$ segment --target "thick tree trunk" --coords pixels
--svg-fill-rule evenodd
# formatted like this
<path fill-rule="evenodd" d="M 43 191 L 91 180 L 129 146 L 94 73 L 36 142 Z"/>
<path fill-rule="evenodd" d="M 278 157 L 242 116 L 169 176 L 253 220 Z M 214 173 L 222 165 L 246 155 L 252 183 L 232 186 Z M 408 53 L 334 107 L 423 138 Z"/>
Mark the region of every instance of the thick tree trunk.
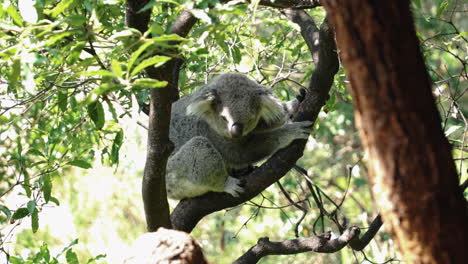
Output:
<path fill-rule="evenodd" d="M 369 0 L 341 1 L 322 1 L 335 27 L 338 46 L 351 83 L 351 89 L 355 104 L 356 122 L 364 144 L 369 154 L 373 191 L 383 215 L 384 221 L 391 229 L 408 263 L 468 263 L 466 240 L 468 236 L 468 208 L 458 184 L 457 172 L 452 159 L 450 147 L 441 128 L 441 120 L 431 93 L 431 85 L 418 44 L 409 8 L 409 1 L 385 1 L 377 3 Z"/>

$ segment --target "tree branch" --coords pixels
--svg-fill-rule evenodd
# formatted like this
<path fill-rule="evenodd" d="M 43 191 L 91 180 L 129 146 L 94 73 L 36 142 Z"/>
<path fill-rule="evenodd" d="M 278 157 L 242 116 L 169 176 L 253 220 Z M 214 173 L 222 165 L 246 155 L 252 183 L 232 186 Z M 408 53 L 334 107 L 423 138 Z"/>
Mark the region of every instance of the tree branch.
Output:
<path fill-rule="evenodd" d="M 148 140 L 148 149 L 142 188 L 143 198 L 148 231 L 154 231 L 161 226 L 166 227 L 170 227 L 169 210 L 167 199 L 165 180 L 167 161 L 169 156 L 173 149 L 173 145 L 169 138 L 169 130 L 172 104 L 178 97 L 178 66 L 180 62 L 176 59 L 173 59 L 157 69 L 151 67 L 146 70 L 150 78 L 169 82 L 165 88 L 153 89 L 150 90 L 150 102 Z M 183 11 L 171 28 L 170 33 L 179 35 L 185 37 L 193 26 L 197 19 L 190 13 Z"/>
<path fill-rule="evenodd" d="M 288 147 L 277 152 L 266 162 L 244 178 L 246 182 L 245 191 L 240 197 L 235 198 L 228 194 L 224 193 L 209 193 L 202 196 L 189 199 L 182 200 L 173 211 L 171 215 L 171 220 L 174 228 L 183 231 L 190 232 L 196 225 L 201 218 L 213 212 L 238 205 L 245 202 L 254 197 L 282 177 L 294 166 L 296 162 L 302 155 L 307 140 L 296 140 Z M 339 65 L 334 42 L 334 32 L 325 19 L 320 30 L 318 42 L 319 43 L 317 60 L 315 62 L 318 66 L 313 74 L 306 97 L 298 110 L 297 121 L 301 121 L 306 120 L 315 121 L 321 108 L 325 103 L 328 98 L 328 94 Z M 300 16 L 308 16 L 303 10 L 290 10 L 291 14 L 295 13 Z M 312 20 L 299 24 L 300 27 L 309 26 Z M 306 41 L 308 42 L 315 38 L 307 36 Z M 308 43 L 308 47 L 313 47 L 312 43 Z"/>
<path fill-rule="evenodd" d="M 369 228 L 365 234 L 361 237 L 356 236 L 355 238 L 351 240 L 349 244 L 352 249 L 355 250 L 360 251 L 364 249 L 374 237 L 380 228 L 383 224 L 382 220 L 380 215 L 378 215 L 373 221 L 369 227 Z"/>
<path fill-rule="evenodd" d="M 321 6 L 320 0 L 275 0 L 271 1 L 265 0 L 260 0 L 260 5 L 272 7 L 277 8 L 284 8 L 305 9 L 309 9 L 314 8 L 318 6 Z"/>
<path fill-rule="evenodd" d="M 357 236 L 358 236 L 361 230 L 357 227 L 349 227 L 340 237 L 331 240 L 326 238 L 326 236 L 316 236 L 305 238 L 300 238 L 278 242 L 271 242 L 268 237 L 260 238 L 255 246 L 249 249 L 247 252 L 234 262 L 236 264 L 249 264 L 256 263 L 263 257 L 270 255 L 286 255 L 306 252 L 331 253 L 339 251 Z"/>

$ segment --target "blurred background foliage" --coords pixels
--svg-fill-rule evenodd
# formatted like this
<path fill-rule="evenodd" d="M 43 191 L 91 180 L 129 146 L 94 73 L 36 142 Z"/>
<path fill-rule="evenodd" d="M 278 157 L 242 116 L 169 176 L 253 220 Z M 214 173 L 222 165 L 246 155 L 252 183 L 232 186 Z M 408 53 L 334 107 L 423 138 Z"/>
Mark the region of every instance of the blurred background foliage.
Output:
<path fill-rule="evenodd" d="M 145 231 L 145 226 L 140 191 L 146 150 L 146 116 L 139 107 L 148 100 L 148 87 L 157 88 L 166 84 L 145 78 L 144 67 L 160 67 L 172 54 L 167 53 L 170 41 L 182 39 L 165 33 L 182 9 L 190 9 L 199 20 L 189 36 L 180 43 L 179 50 L 185 60 L 178 79 L 182 95 L 188 94 L 221 72 L 239 71 L 269 87 L 284 100 L 292 99 L 300 88 L 306 86 L 314 69 L 312 59 L 296 25 L 290 22 L 276 9 L 236 1 L 221 5 L 215 0 L 177 1 L 152 1 L 144 8 L 154 8 L 150 30 L 142 34 L 125 27 L 125 3 L 121 0 L 25 0 L 13 1 L 5 0 L 0 8 L 0 263 L 35 263 L 118 263 L 134 239 Z M 192 234 L 202 245 L 209 262 L 229 263 L 241 255 L 261 237 L 267 236 L 274 241 L 329 232 L 339 233 L 334 221 L 366 228 L 379 211 L 373 203 L 367 175 L 366 158 L 353 122 L 352 98 L 346 89 L 347 82 L 344 69 L 340 69 L 336 76 L 329 101 L 320 115 L 299 165 L 307 170 L 307 175 L 293 170 L 278 183 L 244 205 L 210 215 L 201 221 Z M 467 117 L 468 112 L 467 77 L 467 7 L 465 1 L 441 0 L 424 1 L 414 0 L 412 4 L 414 19 L 446 133 L 453 146 L 453 155 L 460 173 L 460 183 L 467 180 Z M 363 252 L 353 252 L 349 247 L 333 254 L 306 253 L 290 256 L 274 256 L 262 259 L 261 263 L 364 263 L 393 260 L 397 262 L 401 257 L 385 226 Z M 325 16 L 323 9 L 316 8 L 308 12 L 319 25 Z M 323 202 L 323 209 L 318 209 L 317 200 Z M 297 202 L 295 207 L 288 199 Z"/>

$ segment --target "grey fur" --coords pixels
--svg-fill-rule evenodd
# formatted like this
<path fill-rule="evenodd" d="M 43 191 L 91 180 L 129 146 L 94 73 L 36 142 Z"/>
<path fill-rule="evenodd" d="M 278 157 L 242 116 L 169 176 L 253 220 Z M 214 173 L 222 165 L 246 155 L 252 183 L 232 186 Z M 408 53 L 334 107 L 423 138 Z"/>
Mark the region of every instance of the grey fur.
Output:
<path fill-rule="evenodd" d="M 190 96 L 184 97 L 173 104 L 170 131 L 170 138 L 176 147 L 168 162 L 166 180 L 168 196 L 174 199 L 180 199 L 198 196 L 210 191 L 225 192 L 237 197 L 243 190 L 238 179 L 229 176 L 229 172 L 233 169 L 240 169 L 262 160 L 288 145 L 295 139 L 306 139 L 311 131 L 312 123 L 308 121 L 302 122 L 290 122 L 291 111 L 296 111 L 299 103 L 296 99 L 285 104 L 272 94 L 269 89 L 256 83 L 244 75 L 236 73 L 227 73 L 216 78 L 204 86 L 199 88 Z"/>

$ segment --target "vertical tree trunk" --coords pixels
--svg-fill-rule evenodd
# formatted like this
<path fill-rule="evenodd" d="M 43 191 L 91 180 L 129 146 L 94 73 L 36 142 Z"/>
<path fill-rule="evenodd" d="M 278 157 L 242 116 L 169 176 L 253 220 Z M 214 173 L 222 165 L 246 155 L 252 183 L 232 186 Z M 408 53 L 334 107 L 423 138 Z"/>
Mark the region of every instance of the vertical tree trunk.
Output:
<path fill-rule="evenodd" d="M 343 1 L 330 0 L 323 3 L 335 27 L 338 46 L 351 83 L 351 89 L 355 104 L 355 115 L 358 128 L 364 144 L 369 154 L 371 179 L 373 183 L 373 191 L 383 215 L 384 221 L 391 229 L 408 263 L 468 263 L 466 244 L 468 236 L 468 209 L 467 204 L 458 186 L 457 172 L 452 159 L 450 147 L 441 128 L 441 120 L 431 93 L 431 85 L 418 44 L 409 8 L 409 1 L 382 1 L 378 2 L 367 0 Z"/>

